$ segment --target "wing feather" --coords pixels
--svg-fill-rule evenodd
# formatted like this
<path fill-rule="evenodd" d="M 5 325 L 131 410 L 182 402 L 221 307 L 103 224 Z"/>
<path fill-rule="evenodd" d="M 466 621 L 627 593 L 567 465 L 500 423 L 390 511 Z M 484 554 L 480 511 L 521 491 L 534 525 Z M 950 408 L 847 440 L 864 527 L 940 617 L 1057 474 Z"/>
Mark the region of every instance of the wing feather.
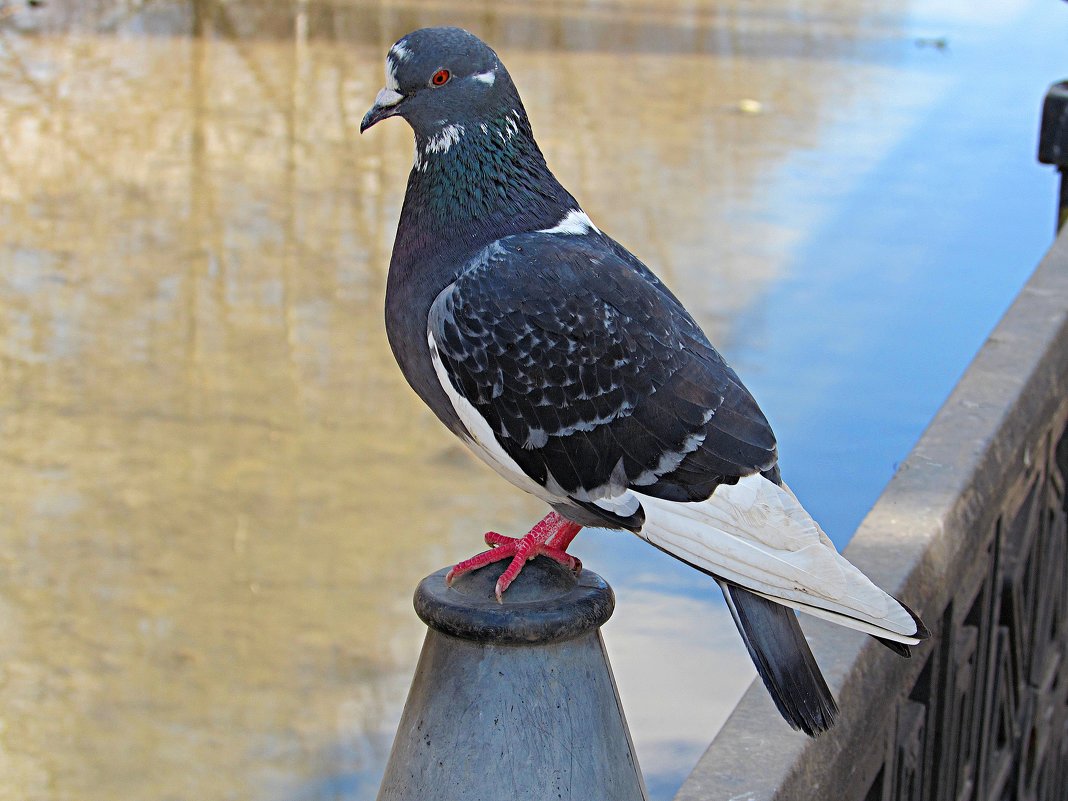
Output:
<path fill-rule="evenodd" d="M 639 486 L 644 494 L 680 500 L 707 498 L 717 487 L 776 464 L 775 437 L 754 400 L 679 303 L 646 268 L 602 235 L 578 236 L 536 233 L 508 237 L 487 248 L 439 297 L 431 309 L 429 329 L 452 387 L 485 419 L 501 447 L 529 478 L 579 501 Z"/>

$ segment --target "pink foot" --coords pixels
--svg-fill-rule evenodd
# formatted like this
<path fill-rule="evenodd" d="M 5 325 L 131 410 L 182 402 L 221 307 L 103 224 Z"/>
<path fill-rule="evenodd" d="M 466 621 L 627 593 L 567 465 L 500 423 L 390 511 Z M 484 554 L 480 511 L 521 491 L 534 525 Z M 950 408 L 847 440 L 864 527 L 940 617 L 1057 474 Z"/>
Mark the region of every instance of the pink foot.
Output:
<path fill-rule="evenodd" d="M 503 594 L 519 574 L 527 561 L 541 554 L 576 572 L 581 571 L 581 561 L 566 553 L 566 549 L 582 527 L 566 519 L 555 512 L 551 512 L 521 538 L 506 537 L 495 532 L 486 532 L 485 542 L 493 547 L 488 550 L 456 564 L 444 578 L 449 586 L 457 577 L 495 562 L 511 557 L 512 561 L 497 581 L 495 591 L 498 602 L 503 602 Z"/>

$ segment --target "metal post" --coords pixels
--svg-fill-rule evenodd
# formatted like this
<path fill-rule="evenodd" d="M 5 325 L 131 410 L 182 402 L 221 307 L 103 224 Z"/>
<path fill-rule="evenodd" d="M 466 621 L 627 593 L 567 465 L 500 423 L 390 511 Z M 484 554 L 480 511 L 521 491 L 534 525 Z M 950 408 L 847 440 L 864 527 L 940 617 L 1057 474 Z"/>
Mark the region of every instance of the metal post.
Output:
<path fill-rule="evenodd" d="M 415 608 L 428 630 L 377 801 L 542 801 L 559 798 L 593 801 L 647 801 L 646 792 L 599 629 L 615 609 L 612 589 L 598 576 L 586 569 L 578 576 L 542 556 L 528 563 L 499 605 L 494 596 L 494 585 L 507 561 L 461 576 L 450 589 L 444 585 L 445 568 L 422 580 L 415 594 Z"/>
<path fill-rule="evenodd" d="M 1059 231 L 1068 221 L 1068 81 L 1062 81 L 1052 85 L 1046 95 L 1043 108 L 1038 154 L 1038 160 L 1042 163 L 1055 165 L 1061 173 L 1058 219 L 1057 230 Z"/>

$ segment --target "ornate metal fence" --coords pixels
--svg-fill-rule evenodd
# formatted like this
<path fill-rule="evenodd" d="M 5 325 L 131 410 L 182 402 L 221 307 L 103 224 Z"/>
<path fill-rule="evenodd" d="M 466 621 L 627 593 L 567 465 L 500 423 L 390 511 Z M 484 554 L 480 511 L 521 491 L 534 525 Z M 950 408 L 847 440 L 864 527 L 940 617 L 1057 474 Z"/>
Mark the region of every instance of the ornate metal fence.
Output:
<path fill-rule="evenodd" d="M 1068 475 L 1068 435 L 1063 414 L 1037 438 L 1022 471 L 1003 499 L 965 578 L 941 614 L 940 636 L 899 708 L 891 737 L 887 737 L 882 766 L 863 798 L 873 801 L 888 799 L 1034 799 L 1063 800 L 1068 794 L 1068 594 L 1068 555 L 1065 480 Z"/>
<path fill-rule="evenodd" d="M 920 610 L 935 636 L 907 662 L 893 658 L 874 642 L 816 621 L 804 626 L 844 710 L 840 725 L 815 742 L 785 730 L 760 688 L 750 689 L 678 794 L 675 801 L 791 799 L 987 801 L 1064 801 L 1068 796 L 1068 340 L 1068 231 L 1062 233 L 856 534 L 846 553 L 877 581 Z"/>

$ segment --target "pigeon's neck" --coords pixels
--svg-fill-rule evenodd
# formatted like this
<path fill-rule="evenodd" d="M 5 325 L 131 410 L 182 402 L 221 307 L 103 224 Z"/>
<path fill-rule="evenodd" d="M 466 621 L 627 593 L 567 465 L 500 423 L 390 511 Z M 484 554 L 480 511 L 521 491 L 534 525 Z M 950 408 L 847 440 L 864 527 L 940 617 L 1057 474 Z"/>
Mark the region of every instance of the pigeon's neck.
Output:
<path fill-rule="evenodd" d="M 507 235 L 555 226 L 577 203 L 551 173 L 533 137 L 526 115 L 521 110 L 507 110 L 497 118 L 482 122 L 448 125 L 429 138 L 416 134 L 415 161 L 409 179 L 395 251 L 417 259 L 422 271 L 430 263 L 450 261 L 455 267 L 493 241 Z"/>
<path fill-rule="evenodd" d="M 578 205 L 550 172 L 532 134 L 525 114 L 509 111 L 499 119 L 462 126 L 448 126 L 429 139 L 416 135 L 416 162 L 409 177 L 386 287 L 386 327 L 392 349 L 407 380 L 446 425 L 465 437 L 464 428 L 443 391 L 434 371 L 427 343 L 427 320 L 431 305 L 440 292 L 457 278 L 466 263 L 489 244 L 508 235 L 554 228 Z"/>

